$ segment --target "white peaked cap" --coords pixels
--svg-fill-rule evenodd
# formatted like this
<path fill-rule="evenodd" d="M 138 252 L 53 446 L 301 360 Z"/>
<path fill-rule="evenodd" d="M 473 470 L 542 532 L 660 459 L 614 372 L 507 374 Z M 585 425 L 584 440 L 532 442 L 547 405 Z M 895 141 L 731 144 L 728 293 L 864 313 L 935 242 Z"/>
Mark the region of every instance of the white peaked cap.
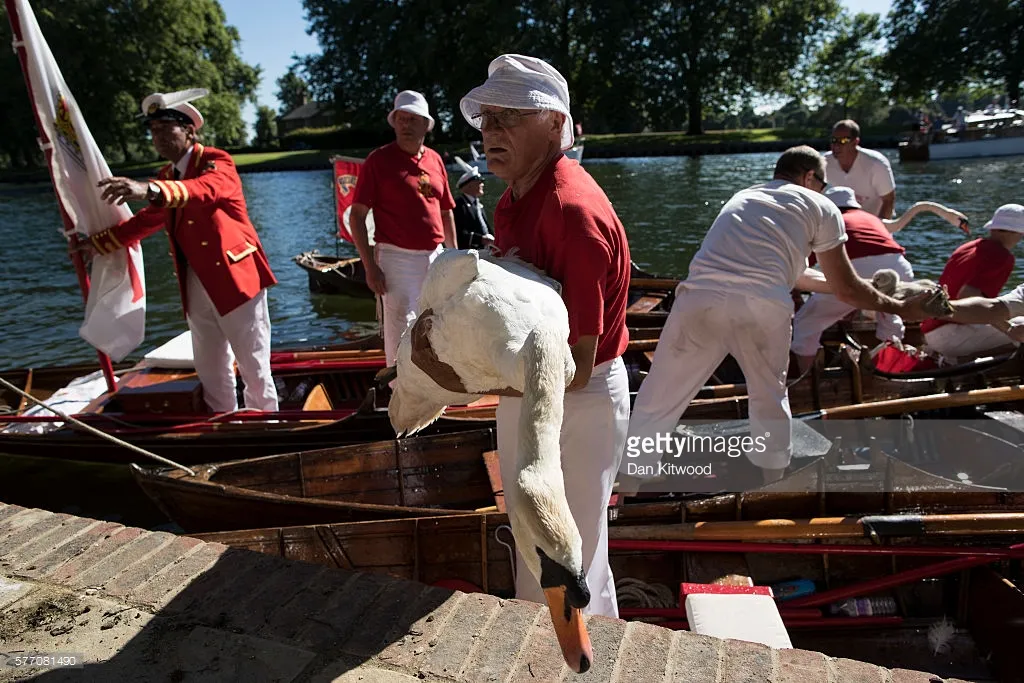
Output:
<path fill-rule="evenodd" d="M 475 128 L 480 128 L 481 122 L 472 118 L 485 105 L 516 109 L 535 109 L 556 111 L 565 115 L 565 120 L 561 133 L 561 149 L 569 149 L 574 143 L 573 122 L 570 112 L 570 99 L 566 80 L 556 69 L 546 62 L 537 58 L 515 54 L 505 54 L 493 59 L 488 68 L 488 78 L 484 83 L 470 91 L 460 102 L 460 108 L 467 122 Z"/>
<path fill-rule="evenodd" d="M 429 111 L 429 107 L 424 95 L 416 91 L 406 90 L 401 92 L 395 97 L 393 110 L 388 115 L 387 120 L 390 125 L 394 126 L 393 118 L 395 113 L 399 111 L 403 111 L 415 114 L 428 119 L 428 124 L 427 133 L 433 130 L 435 122 Z"/>
<path fill-rule="evenodd" d="M 473 180 L 483 180 L 481 173 L 477 167 L 470 167 L 470 169 L 465 171 L 460 177 L 457 182 L 457 187 L 460 188 L 467 183 Z"/>
<path fill-rule="evenodd" d="M 209 95 L 209 91 L 203 87 L 168 93 L 154 93 L 143 99 L 141 105 L 142 115 L 146 121 L 169 118 L 179 119 L 182 123 L 191 123 L 197 131 L 203 126 L 204 118 L 197 108 L 192 105 L 189 101 Z"/>

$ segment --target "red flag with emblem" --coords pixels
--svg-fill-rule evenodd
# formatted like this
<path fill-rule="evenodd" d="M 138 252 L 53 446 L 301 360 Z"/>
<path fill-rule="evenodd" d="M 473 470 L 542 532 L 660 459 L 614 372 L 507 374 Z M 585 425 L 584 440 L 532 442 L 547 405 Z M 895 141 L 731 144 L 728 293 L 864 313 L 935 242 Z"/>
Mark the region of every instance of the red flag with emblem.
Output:
<path fill-rule="evenodd" d="M 336 204 L 338 237 L 349 242 L 353 242 L 349 222 L 350 209 L 353 202 L 355 188 L 362 160 L 350 157 L 333 156 L 334 185 Z"/>

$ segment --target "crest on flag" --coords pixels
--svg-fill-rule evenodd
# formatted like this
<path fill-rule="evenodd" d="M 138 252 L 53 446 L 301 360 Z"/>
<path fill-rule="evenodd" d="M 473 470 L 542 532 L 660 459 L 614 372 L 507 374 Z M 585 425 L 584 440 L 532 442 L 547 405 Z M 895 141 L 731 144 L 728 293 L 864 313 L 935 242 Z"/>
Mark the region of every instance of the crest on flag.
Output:
<path fill-rule="evenodd" d="M 363 160 L 349 157 L 336 156 L 332 158 L 336 207 L 337 231 L 337 237 L 349 242 L 354 242 L 351 232 L 350 223 L 351 208 L 354 197 L 354 192 Z M 370 244 L 374 244 L 372 209 L 366 217 L 366 226 Z"/>
<path fill-rule="evenodd" d="M 58 139 L 66 150 L 82 169 L 86 168 L 80 144 L 71 118 L 70 109 L 67 101 L 59 91 L 56 100 L 54 125 Z"/>
<path fill-rule="evenodd" d="M 337 177 L 338 190 L 342 196 L 347 196 L 355 187 L 357 180 L 357 176 L 352 174 L 345 174 Z"/>
<path fill-rule="evenodd" d="M 15 46 L 23 55 L 26 80 L 40 128 L 40 138 L 58 201 L 67 219 L 65 231 L 86 236 L 96 234 L 131 217 L 131 212 L 127 205 L 109 204 L 102 200 L 96 183 L 111 176 L 110 169 L 96 143 L 40 29 L 27 0 L 13 0 L 7 4 L 21 29 L 21 40 Z M 145 285 L 141 246 L 137 243 L 93 259 L 84 321 L 79 330 L 80 336 L 115 361 L 122 360 L 143 341 L 145 333 Z"/>

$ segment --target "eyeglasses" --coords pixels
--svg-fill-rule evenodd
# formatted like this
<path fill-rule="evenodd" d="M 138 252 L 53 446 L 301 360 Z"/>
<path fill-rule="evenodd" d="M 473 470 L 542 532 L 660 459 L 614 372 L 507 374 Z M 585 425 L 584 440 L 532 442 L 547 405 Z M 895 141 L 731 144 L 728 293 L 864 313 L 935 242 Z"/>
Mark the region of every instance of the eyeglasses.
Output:
<path fill-rule="evenodd" d="M 490 123 L 498 126 L 504 129 L 513 128 L 519 125 L 523 118 L 539 114 L 541 110 L 534 110 L 525 112 L 514 109 L 503 109 L 496 112 L 478 112 L 470 117 L 473 121 L 478 123 L 481 130 Z"/>
<path fill-rule="evenodd" d="M 847 144 L 854 139 L 851 137 L 839 137 L 833 136 L 830 143 L 838 145 L 843 145 Z"/>
<path fill-rule="evenodd" d="M 820 183 L 822 187 L 819 191 L 820 193 L 824 193 L 828 185 L 824 178 L 816 173 L 812 173 L 813 177 Z"/>

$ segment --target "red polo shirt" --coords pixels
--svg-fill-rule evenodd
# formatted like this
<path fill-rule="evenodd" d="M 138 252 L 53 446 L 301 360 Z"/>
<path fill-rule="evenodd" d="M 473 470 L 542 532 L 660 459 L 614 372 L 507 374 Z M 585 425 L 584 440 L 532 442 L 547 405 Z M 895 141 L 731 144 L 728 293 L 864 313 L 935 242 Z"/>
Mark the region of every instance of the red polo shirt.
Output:
<path fill-rule="evenodd" d="M 494 220 L 496 245 L 504 252 L 516 247 L 520 257 L 543 270 L 562 284 L 562 297 L 568 310 L 570 329 L 569 345 L 574 345 L 581 336 L 598 335 L 595 365 L 614 359 L 625 351 L 628 341 L 625 319 L 630 273 L 630 256 L 625 231 L 608 199 L 596 182 L 577 162 L 562 155 L 550 164 L 536 183 L 523 197 L 513 202 L 511 191 L 507 189 L 497 204 Z"/>
<path fill-rule="evenodd" d="M 960 298 L 959 292 L 962 287 L 969 285 L 979 289 L 985 298 L 995 298 L 1005 285 L 1014 267 L 1015 259 L 1013 254 L 997 242 L 984 238 L 979 238 L 961 245 L 953 253 L 947 262 L 939 281 L 939 285 L 946 285 L 951 299 Z M 920 324 L 922 333 L 928 332 L 950 323 L 951 321 L 935 319 L 927 319 Z"/>
<path fill-rule="evenodd" d="M 866 211 L 859 209 L 843 209 L 842 214 L 848 240 L 844 246 L 849 259 L 853 259 L 890 253 L 905 254 L 905 248 L 897 243 L 880 218 Z M 808 262 L 812 267 L 816 262 L 816 255 L 812 252 Z"/>
<path fill-rule="evenodd" d="M 391 244 L 398 247 L 415 250 L 432 250 L 445 239 L 440 212 L 454 209 L 455 204 L 450 190 L 446 168 L 441 158 L 435 151 L 424 147 L 424 155 L 418 160 L 404 151 L 394 142 L 372 151 L 360 168 L 353 201 L 373 209 L 374 231 L 374 242 Z"/>

